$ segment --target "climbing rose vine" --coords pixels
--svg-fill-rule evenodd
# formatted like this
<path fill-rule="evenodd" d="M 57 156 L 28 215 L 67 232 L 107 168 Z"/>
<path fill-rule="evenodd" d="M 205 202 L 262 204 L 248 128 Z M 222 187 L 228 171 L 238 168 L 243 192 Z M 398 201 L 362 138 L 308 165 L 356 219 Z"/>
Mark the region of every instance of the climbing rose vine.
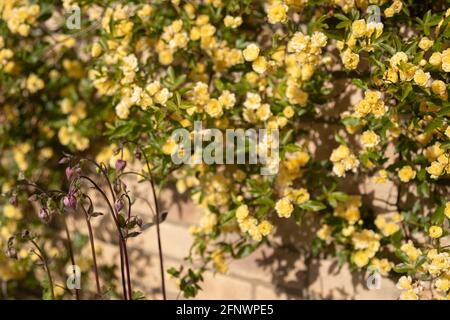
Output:
<path fill-rule="evenodd" d="M 65 267 L 74 257 L 85 264 L 81 274 L 88 278 L 96 251 L 85 235 L 64 233 L 64 216 L 74 215 L 91 220 L 98 216 L 85 190 L 90 178 L 107 197 L 105 204 L 116 224 L 122 259 L 128 258 L 125 245 L 148 227 L 158 226 L 171 213 L 155 212 L 156 221 L 144 222 L 130 211 L 135 200 L 120 177 L 129 166 L 156 190 L 175 184 L 178 193 L 188 195 L 205 213 L 191 229 L 193 244 L 184 266 L 161 271 L 169 273 L 185 297 L 196 297 L 205 272 L 227 273 L 229 261 L 250 255 L 261 246 L 275 246 L 273 235 L 284 220 L 303 228 L 312 228 L 305 220 L 315 220 L 314 239 L 308 245 L 319 260 L 323 251 L 337 255 L 340 265 L 347 264 L 354 272 L 367 270 L 397 280 L 401 299 L 450 299 L 449 221 L 450 217 L 450 105 L 448 98 L 450 63 L 450 1 L 376 0 L 212 0 L 92 1 L 0 0 L 0 246 L 0 278 L 16 298 L 24 288 L 44 290 L 43 298 L 69 298 L 71 290 L 55 283 L 52 273 L 65 275 Z M 279 161 L 277 174 L 260 175 L 261 164 L 192 163 L 175 165 L 172 154 L 182 152 L 171 132 L 183 128 L 194 135 L 194 122 L 200 122 L 204 128 L 229 129 L 267 129 L 279 131 Z M 122 282 L 114 279 L 119 276 L 106 266 L 96 271 L 97 291 L 84 297 L 143 298 L 126 282 L 129 261 L 122 265 Z M 363 185 L 388 190 L 377 200 Z M 235 153 L 249 153 L 248 145 Z M 42 265 L 46 273 L 35 272 Z"/>

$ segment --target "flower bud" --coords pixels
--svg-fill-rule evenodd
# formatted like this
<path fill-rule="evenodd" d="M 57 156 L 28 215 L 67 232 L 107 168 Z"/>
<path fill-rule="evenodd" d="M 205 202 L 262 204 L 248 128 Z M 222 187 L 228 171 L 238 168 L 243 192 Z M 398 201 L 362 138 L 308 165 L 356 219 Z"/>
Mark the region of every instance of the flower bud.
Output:
<path fill-rule="evenodd" d="M 137 151 L 136 150 L 135 157 L 137 160 L 141 160 L 142 156 L 141 152 Z"/>
<path fill-rule="evenodd" d="M 15 249 L 11 247 L 8 247 L 6 251 L 6 254 L 8 258 L 13 259 L 17 259 L 17 253 Z"/>
<path fill-rule="evenodd" d="M 127 162 L 121 159 L 120 159 L 116 161 L 115 165 L 116 171 L 121 171 L 125 168 L 127 163 L 125 163 Z"/>
<path fill-rule="evenodd" d="M 75 196 L 71 193 L 69 193 L 64 197 L 63 202 L 65 207 L 75 209 L 76 207 L 77 201 Z"/>
<path fill-rule="evenodd" d="M 115 203 L 115 207 L 118 213 L 119 212 L 124 208 L 124 203 L 122 199 L 118 199 Z"/>
<path fill-rule="evenodd" d="M 70 167 L 67 167 L 65 171 L 67 179 L 70 181 L 72 177 L 75 172 L 74 168 Z"/>
<path fill-rule="evenodd" d="M 15 206 L 16 207 L 18 206 L 18 202 L 17 197 L 16 195 L 13 195 L 10 199 L 9 201 L 11 205 Z"/>
<path fill-rule="evenodd" d="M 41 208 L 38 214 L 39 219 L 45 223 L 49 223 L 51 219 L 51 216 L 49 211 L 48 208 Z"/>

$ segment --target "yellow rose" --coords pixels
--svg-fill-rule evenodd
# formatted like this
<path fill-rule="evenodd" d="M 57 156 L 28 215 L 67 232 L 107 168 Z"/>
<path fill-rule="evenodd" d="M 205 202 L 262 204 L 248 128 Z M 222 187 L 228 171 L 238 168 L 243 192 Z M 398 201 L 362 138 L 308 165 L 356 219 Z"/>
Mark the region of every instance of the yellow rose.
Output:
<path fill-rule="evenodd" d="M 416 171 L 410 166 L 403 166 L 398 172 L 398 177 L 399 177 L 401 181 L 406 183 L 415 178 L 416 174 Z"/>
<path fill-rule="evenodd" d="M 267 15 L 268 13 L 268 19 L 271 24 L 275 24 L 280 22 L 283 23 L 287 22 L 287 16 L 288 6 L 278 1 L 274 1 L 273 4 L 269 5 Z"/>
<path fill-rule="evenodd" d="M 441 54 L 437 52 L 435 52 L 430 56 L 429 61 L 430 64 L 436 67 L 441 65 L 442 61 Z"/>
<path fill-rule="evenodd" d="M 242 221 L 246 218 L 248 217 L 249 213 L 248 206 L 246 205 L 242 205 L 238 207 L 236 211 L 236 218 L 238 221 Z"/>
<path fill-rule="evenodd" d="M 447 88 L 445 83 L 441 80 L 436 80 L 434 81 L 433 81 L 431 86 L 432 92 L 436 94 L 441 96 L 445 94 L 447 92 Z"/>
<path fill-rule="evenodd" d="M 427 37 L 423 37 L 420 41 L 418 47 L 419 45 L 419 48 L 425 51 L 426 51 L 433 46 L 434 42 Z"/>
<path fill-rule="evenodd" d="M 396 285 L 398 289 L 405 290 L 412 290 L 413 286 L 412 285 L 412 280 L 410 276 L 401 276 Z"/>
<path fill-rule="evenodd" d="M 290 217 L 292 213 L 294 208 L 292 204 L 288 198 L 287 197 L 281 198 L 283 199 L 278 200 L 275 206 L 275 209 L 277 213 L 280 218 L 288 218 Z"/>
<path fill-rule="evenodd" d="M 341 54 L 341 58 L 346 69 L 353 70 L 357 68 L 360 59 L 358 54 L 354 53 L 349 49 L 348 49 Z"/>
<path fill-rule="evenodd" d="M 445 210 L 444 212 L 448 219 L 450 219 L 450 201 L 448 201 L 446 205 Z"/>
<path fill-rule="evenodd" d="M 177 145 L 175 141 L 171 138 L 163 145 L 162 150 L 165 155 L 172 155 L 175 151 L 177 147 Z"/>
<path fill-rule="evenodd" d="M 255 44 L 249 44 L 243 51 L 243 55 L 245 60 L 248 61 L 253 61 L 257 59 L 259 55 L 260 51 L 259 47 Z"/>
<path fill-rule="evenodd" d="M 419 298 L 417 294 L 417 293 L 412 290 L 410 290 L 402 292 L 400 296 L 400 300 L 418 300 Z"/>
<path fill-rule="evenodd" d="M 443 232 L 442 228 L 438 226 L 431 226 L 429 229 L 429 233 L 430 237 L 436 239 L 436 238 L 440 238 L 442 236 Z"/>
<path fill-rule="evenodd" d="M 436 161 L 434 161 L 430 166 L 426 168 L 426 170 L 431 176 L 431 178 L 437 179 L 443 173 L 444 167 L 443 165 Z"/>
<path fill-rule="evenodd" d="M 415 72 L 414 77 L 414 82 L 418 85 L 424 87 L 426 86 L 431 76 L 429 72 L 425 73 L 423 70 L 419 69 Z"/>
<path fill-rule="evenodd" d="M 366 130 L 362 135 L 361 140 L 364 148 L 372 148 L 378 145 L 380 141 L 380 139 L 378 135 L 374 132 L 371 130 Z"/>
<path fill-rule="evenodd" d="M 267 61 L 264 57 L 260 56 L 253 61 L 252 66 L 253 70 L 259 74 L 260 74 L 264 73 L 267 69 Z"/>
<path fill-rule="evenodd" d="M 95 58 L 101 55 L 103 50 L 102 49 L 101 45 L 97 43 L 94 43 L 91 49 L 91 55 L 94 59 Z"/>
<path fill-rule="evenodd" d="M 206 104 L 205 109 L 206 113 L 213 118 L 218 118 L 222 116 L 223 112 L 222 106 L 218 100 L 216 99 L 212 99 Z"/>
<path fill-rule="evenodd" d="M 369 259 L 370 259 L 368 252 L 365 250 L 359 250 L 355 252 L 352 257 L 352 261 L 359 267 L 361 268 L 365 266 L 369 263 Z"/>
<path fill-rule="evenodd" d="M 357 20 L 352 23 L 352 34 L 355 38 L 359 38 L 364 36 L 366 32 L 366 23 L 364 19 L 359 19 L 361 20 Z"/>
<path fill-rule="evenodd" d="M 273 229 L 273 225 L 269 222 L 267 220 L 263 220 L 258 226 L 258 229 L 260 233 L 264 236 L 265 236 L 269 235 L 272 231 Z"/>

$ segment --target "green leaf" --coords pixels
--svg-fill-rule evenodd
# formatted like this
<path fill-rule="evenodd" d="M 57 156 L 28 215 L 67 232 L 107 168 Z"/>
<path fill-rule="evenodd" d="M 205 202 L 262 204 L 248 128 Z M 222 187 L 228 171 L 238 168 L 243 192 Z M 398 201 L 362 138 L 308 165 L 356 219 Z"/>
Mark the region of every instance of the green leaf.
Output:
<path fill-rule="evenodd" d="M 409 258 L 407 254 L 404 252 L 400 250 L 396 250 L 395 255 L 405 263 L 408 263 L 409 262 Z"/>
<path fill-rule="evenodd" d="M 400 100 L 403 101 L 405 100 L 412 91 L 413 89 L 412 85 L 409 83 L 402 85 L 402 95 Z"/>
<path fill-rule="evenodd" d="M 427 258 L 428 257 L 421 255 L 423 256 L 419 256 L 416 261 L 414 267 L 414 269 L 417 269 L 418 268 L 426 262 Z"/>
<path fill-rule="evenodd" d="M 315 212 L 320 211 L 326 208 L 326 205 L 319 201 L 315 200 L 310 200 L 298 206 L 301 208 L 309 211 L 313 211 Z"/>
<path fill-rule="evenodd" d="M 255 251 L 255 250 L 258 246 L 258 244 L 249 244 L 242 246 L 238 251 L 237 255 L 236 253 L 236 258 L 243 258 L 248 256 Z"/>
<path fill-rule="evenodd" d="M 425 198 L 428 198 L 430 194 L 430 189 L 428 184 L 425 180 L 425 182 L 421 183 L 417 188 L 418 191 L 421 196 Z"/>
<path fill-rule="evenodd" d="M 118 217 L 119 226 L 122 228 L 125 228 L 126 226 L 126 221 L 123 215 L 121 214 L 119 214 Z"/>
<path fill-rule="evenodd" d="M 271 207 L 274 207 L 275 205 L 275 201 L 269 197 L 267 196 L 263 196 L 258 198 L 253 201 L 252 200 L 252 204 L 259 205 L 263 205 Z"/>
<path fill-rule="evenodd" d="M 145 296 L 143 292 L 139 291 L 133 291 L 132 296 L 132 300 L 144 300 L 145 298 Z"/>
<path fill-rule="evenodd" d="M 343 192 L 334 192 L 330 194 L 337 200 L 341 202 L 345 202 L 349 200 L 350 196 L 347 194 Z"/>
<path fill-rule="evenodd" d="M 397 264 L 394 268 L 394 271 L 398 273 L 406 273 L 410 272 L 414 270 L 414 267 L 409 264 L 405 263 L 399 263 L 401 264 Z"/>
<path fill-rule="evenodd" d="M 352 83 L 356 86 L 361 89 L 367 90 L 368 88 L 366 83 L 365 83 L 360 79 L 352 79 Z"/>
<path fill-rule="evenodd" d="M 335 13 L 334 16 L 336 18 L 343 21 L 350 21 L 350 19 L 346 16 L 340 13 Z"/>
<path fill-rule="evenodd" d="M 232 220 L 235 215 L 235 210 L 231 210 L 226 213 L 226 214 L 221 217 L 220 224 L 223 225 Z"/>
<path fill-rule="evenodd" d="M 434 225 L 442 225 L 444 221 L 445 217 L 445 210 L 444 206 L 439 206 L 434 212 L 431 217 L 431 223 Z"/>
<path fill-rule="evenodd" d="M 427 133 L 430 133 L 436 129 L 442 126 L 444 122 L 444 119 L 441 117 L 437 117 L 439 118 L 436 118 L 432 121 L 431 122 L 425 129 L 426 134 Z"/>

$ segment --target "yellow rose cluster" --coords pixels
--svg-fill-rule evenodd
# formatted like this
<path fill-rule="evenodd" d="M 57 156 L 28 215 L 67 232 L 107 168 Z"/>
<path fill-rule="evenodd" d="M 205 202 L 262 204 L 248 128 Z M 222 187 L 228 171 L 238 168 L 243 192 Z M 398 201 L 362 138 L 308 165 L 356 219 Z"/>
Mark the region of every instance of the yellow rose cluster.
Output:
<path fill-rule="evenodd" d="M 333 173 L 338 177 L 344 177 L 347 171 L 351 171 L 356 172 L 359 165 L 359 161 L 356 157 L 347 146 L 341 144 L 338 148 L 334 149 L 331 154 L 330 159 L 333 164 Z"/>
<path fill-rule="evenodd" d="M 258 223 L 258 220 L 249 214 L 249 210 L 247 205 L 240 205 L 236 210 L 236 217 L 240 230 L 244 233 L 248 233 L 254 241 L 260 242 L 264 236 L 271 234 L 273 228 L 272 224 L 268 221 L 264 220 Z"/>
<path fill-rule="evenodd" d="M 5 245 L 10 236 L 30 226 L 49 241 L 48 250 L 62 250 L 51 243 L 55 233 L 37 225 L 35 215 L 22 207 L 27 201 L 14 181 L 24 179 L 39 180 L 39 185 L 61 186 L 64 173 L 54 166 L 65 153 L 81 154 L 106 165 L 112 176 L 118 159 L 130 162 L 143 177 L 151 176 L 156 187 L 173 185 L 192 200 L 204 213 L 190 230 L 194 241 L 188 259 L 200 263 L 172 273 L 186 298 L 195 296 L 204 271 L 228 272 L 230 259 L 239 259 L 265 245 L 279 224 L 295 223 L 301 228 L 305 217 L 314 221 L 316 238 L 305 246 L 315 252 L 328 250 L 356 269 L 375 270 L 384 276 L 397 277 L 401 299 L 425 299 L 431 285 L 435 298 L 448 298 L 450 279 L 447 241 L 450 215 L 448 180 L 450 173 L 450 131 L 448 91 L 448 74 L 450 70 L 450 10 L 440 0 L 433 3 L 393 0 L 341 0 L 321 1 L 293 0 L 243 1 L 221 0 L 124 1 L 100 2 L 0 0 L 0 76 L 2 83 L 0 98 L 0 152 L 0 190 L 5 199 L 0 199 L 0 245 Z M 206 163 L 201 154 L 180 147 L 172 132 L 184 128 L 193 140 L 199 122 L 203 139 L 212 127 L 225 134 L 228 129 L 276 130 L 280 137 L 257 141 L 257 152 L 278 142 L 277 157 L 264 165 L 279 168 L 272 176 L 260 173 L 264 163 L 250 163 L 250 142 L 233 150 L 233 159 L 245 154 L 246 163 Z M 34 259 L 28 249 L 17 253 L 23 260 L 9 264 L 0 253 L 0 277 L 6 281 L 25 276 L 30 284 L 41 275 L 27 273 Z M 74 31 L 67 24 L 69 9 L 80 6 L 81 28 Z M 171 156 L 175 152 L 193 157 L 191 163 L 175 164 Z M 373 198 L 371 188 L 390 190 Z M 19 207 L 6 201 L 18 197 Z M 67 294 L 58 289 L 58 298 Z M 88 271 L 88 261 L 80 260 Z"/>

